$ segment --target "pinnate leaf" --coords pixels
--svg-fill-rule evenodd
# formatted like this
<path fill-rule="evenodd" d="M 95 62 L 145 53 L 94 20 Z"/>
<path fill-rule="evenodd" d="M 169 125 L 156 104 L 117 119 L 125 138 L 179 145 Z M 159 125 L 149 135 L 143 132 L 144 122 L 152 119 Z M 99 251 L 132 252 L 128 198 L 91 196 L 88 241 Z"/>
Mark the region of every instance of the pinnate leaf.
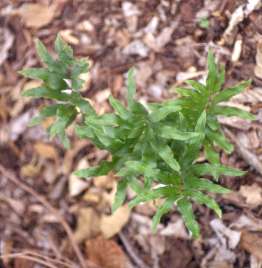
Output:
<path fill-rule="evenodd" d="M 187 199 L 188 198 L 182 198 L 177 201 L 177 207 L 181 215 L 184 220 L 186 226 L 189 230 L 194 238 L 198 238 L 200 233 L 199 226 L 196 220 L 193 212 L 192 205 Z"/>
<path fill-rule="evenodd" d="M 241 109 L 235 107 L 223 106 L 217 106 L 212 109 L 212 112 L 217 115 L 229 116 L 237 116 L 244 119 L 249 120 L 255 120 L 256 118 L 255 116 L 248 112 Z"/>
<path fill-rule="evenodd" d="M 158 224 L 159 224 L 161 219 L 163 215 L 167 213 L 172 209 L 174 202 L 174 200 L 172 199 L 168 199 L 164 201 L 164 203 L 160 206 L 159 206 L 153 218 L 152 223 L 152 229 L 154 233 L 156 232 Z"/>
<path fill-rule="evenodd" d="M 215 211 L 216 215 L 217 214 L 219 218 L 220 217 L 222 216 L 222 212 L 219 206 L 216 201 L 212 198 L 198 191 L 194 191 L 191 195 L 193 200 L 200 204 L 205 205 L 209 208 Z"/>
<path fill-rule="evenodd" d="M 214 96 L 213 103 L 216 104 L 220 102 L 224 102 L 227 101 L 232 97 L 242 92 L 251 84 L 251 80 L 247 80 L 249 81 L 245 81 L 236 86 L 229 88 L 224 89 L 221 93 L 220 91 L 215 97 Z"/>
<path fill-rule="evenodd" d="M 128 185 L 128 180 L 126 179 L 122 179 L 118 182 L 117 187 L 117 191 L 115 195 L 114 201 L 112 206 L 112 210 L 113 214 L 119 207 L 121 207 L 124 202 L 126 194 L 126 189 Z"/>

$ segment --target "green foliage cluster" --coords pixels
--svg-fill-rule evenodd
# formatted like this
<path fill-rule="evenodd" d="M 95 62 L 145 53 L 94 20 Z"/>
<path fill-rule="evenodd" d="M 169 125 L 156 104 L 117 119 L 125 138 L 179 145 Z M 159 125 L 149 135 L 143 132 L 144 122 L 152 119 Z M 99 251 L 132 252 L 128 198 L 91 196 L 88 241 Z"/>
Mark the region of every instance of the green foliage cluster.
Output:
<path fill-rule="evenodd" d="M 57 118 L 49 129 L 50 137 L 58 136 L 66 147 L 70 146 L 66 133 L 66 128 L 73 123 L 76 134 L 79 138 L 88 139 L 99 148 L 106 150 L 111 154 L 111 161 L 103 161 L 97 166 L 74 172 L 79 176 L 84 178 L 105 175 L 112 171 L 120 177 L 112 210 L 118 209 L 124 202 L 126 198 L 126 190 L 128 186 L 137 194 L 129 203 L 131 208 L 143 202 L 158 199 L 164 200 L 153 217 L 153 230 L 155 230 L 162 216 L 172 209 L 175 203 L 193 237 L 199 237 L 199 227 L 193 213 L 192 202 L 205 205 L 214 211 L 220 218 L 221 210 L 216 202 L 208 193 L 226 193 L 230 191 L 216 183 L 220 175 L 241 176 L 244 172 L 220 164 L 218 148 L 224 149 L 228 153 L 232 153 L 233 147 L 224 135 L 217 119 L 219 115 L 228 116 L 236 116 L 250 120 L 254 119 L 253 115 L 237 108 L 228 107 L 221 104 L 242 91 L 249 85 L 250 81 L 243 82 L 234 87 L 221 90 L 224 83 L 225 70 L 216 64 L 212 52 L 208 53 L 208 76 L 205 84 L 192 80 L 186 81 L 191 88 L 177 88 L 180 98 L 159 103 L 151 103 L 144 105 L 135 100 L 136 87 L 134 77 L 133 70 L 128 71 L 127 92 L 127 107 L 112 96 L 108 98 L 114 112 L 98 115 L 87 100 L 81 97 L 79 90 L 83 84 L 78 75 L 88 71 L 88 63 L 84 60 L 74 59 L 72 49 L 58 36 L 55 42 L 55 50 L 58 55 L 56 59 L 51 57 L 44 45 L 38 40 L 36 45 L 37 53 L 46 67 L 25 69 L 19 73 L 26 77 L 43 81 L 42 86 L 25 91 L 22 95 L 37 98 L 45 98 L 55 100 L 55 104 L 43 108 L 38 116 L 31 121 L 34 126 L 49 116 Z M 202 149 L 207 159 L 207 163 L 197 163 Z M 79 121 L 75 121 L 76 116 L 80 117 Z"/>

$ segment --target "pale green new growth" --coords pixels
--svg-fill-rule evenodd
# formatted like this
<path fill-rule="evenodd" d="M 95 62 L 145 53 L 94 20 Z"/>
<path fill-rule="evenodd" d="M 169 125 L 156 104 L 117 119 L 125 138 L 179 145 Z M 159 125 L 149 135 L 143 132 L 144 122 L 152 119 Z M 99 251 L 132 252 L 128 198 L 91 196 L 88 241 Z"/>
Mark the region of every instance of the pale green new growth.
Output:
<path fill-rule="evenodd" d="M 218 147 L 230 154 L 233 150 L 233 146 L 226 138 L 221 130 L 217 115 L 230 116 L 238 116 L 244 119 L 253 120 L 254 116 L 238 108 L 228 107 L 221 104 L 242 91 L 249 85 L 250 81 L 243 82 L 234 87 L 222 89 L 225 73 L 224 68 L 216 64 L 213 54 L 209 51 L 208 58 L 208 75 L 206 84 L 202 84 L 196 81 L 187 81 L 191 88 L 177 88 L 180 98 L 159 103 L 150 103 L 146 108 L 134 99 L 136 88 L 133 69 L 128 72 L 127 87 L 128 91 L 127 96 L 128 108 L 111 95 L 108 100 L 115 112 L 98 115 L 88 101 L 80 96 L 79 90 L 83 82 L 78 76 L 88 71 L 88 63 L 84 60 L 74 58 L 72 49 L 58 36 L 55 42 L 55 50 L 59 57 L 54 59 L 39 40 L 36 45 L 38 55 L 44 64 L 45 68 L 29 68 L 19 72 L 27 78 L 42 80 L 42 86 L 25 91 L 22 95 L 30 97 L 54 99 L 57 103 L 43 108 L 38 116 L 32 120 L 32 125 L 39 124 L 48 117 L 54 117 L 55 121 L 49 129 L 50 137 L 58 136 L 66 147 L 70 145 L 65 129 L 74 122 L 75 131 L 79 138 L 88 139 L 99 148 L 106 150 L 111 154 L 112 161 L 102 161 L 98 166 L 74 172 L 78 176 L 86 178 L 105 175 L 112 171 L 121 178 L 118 183 L 116 196 L 112 209 L 116 210 L 125 202 L 127 186 L 136 193 L 136 197 L 130 201 L 130 208 L 144 202 L 161 198 L 164 202 L 159 207 L 153 219 L 153 230 L 155 231 L 162 216 L 171 210 L 176 205 L 193 237 L 199 237 L 199 227 L 193 213 L 192 202 L 205 205 L 214 211 L 221 218 L 221 211 L 215 200 L 208 196 L 209 192 L 226 194 L 229 190 L 202 176 L 211 175 L 216 182 L 221 175 L 240 176 L 245 172 L 219 164 Z M 208 163 L 196 163 L 202 149 L 203 149 Z M 82 119 L 79 123 L 75 123 L 75 119 L 78 114 Z"/>

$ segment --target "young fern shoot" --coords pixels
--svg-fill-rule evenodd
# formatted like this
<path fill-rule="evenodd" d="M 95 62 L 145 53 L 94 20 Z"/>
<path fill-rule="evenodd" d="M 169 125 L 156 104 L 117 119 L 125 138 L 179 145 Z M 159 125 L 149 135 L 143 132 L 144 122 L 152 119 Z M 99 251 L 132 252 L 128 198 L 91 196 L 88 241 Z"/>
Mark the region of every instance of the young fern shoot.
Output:
<path fill-rule="evenodd" d="M 132 68 L 128 73 L 127 86 L 127 107 L 110 95 L 109 102 L 112 107 L 113 112 L 99 115 L 94 110 L 89 101 L 82 97 L 79 91 L 83 82 L 78 76 L 88 71 L 88 64 L 85 60 L 74 58 L 72 49 L 58 36 L 55 42 L 55 50 L 58 56 L 55 60 L 39 40 L 36 44 L 36 50 L 45 67 L 24 69 L 20 73 L 26 77 L 42 81 L 42 86 L 25 91 L 23 95 L 28 97 L 53 99 L 56 103 L 44 107 L 36 118 L 32 119 L 32 125 L 39 124 L 48 117 L 55 117 L 55 122 L 47 129 L 51 137 L 58 136 L 67 149 L 70 143 L 65 131 L 69 125 L 74 124 L 75 133 L 81 139 L 88 139 L 99 148 L 108 151 L 111 156 L 111 161 L 103 161 L 97 166 L 74 172 L 77 176 L 88 179 L 97 176 L 106 175 L 112 171 L 120 178 L 112 210 L 117 210 L 125 201 L 128 186 L 137 194 L 129 203 L 130 207 L 152 200 L 159 199 L 163 201 L 153 218 L 153 230 L 155 231 L 163 215 L 173 209 L 174 203 L 181 214 L 188 229 L 194 238 L 198 237 L 200 233 L 198 224 L 195 218 L 192 206 L 194 202 L 205 205 L 221 217 L 221 210 L 217 202 L 207 193 L 226 193 L 230 191 L 216 183 L 221 175 L 240 176 L 245 173 L 240 170 L 225 166 L 220 163 L 218 148 L 222 149 L 227 153 L 233 152 L 233 146 L 224 135 L 218 121 L 218 116 L 236 116 L 249 120 L 254 120 L 254 115 L 237 108 L 222 105 L 233 96 L 243 91 L 249 85 L 250 81 L 243 82 L 233 87 L 222 89 L 225 77 L 224 69 L 215 63 L 213 54 L 209 51 L 208 58 L 208 75 L 206 85 L 192 80 L 186 81 L 190 88 L 177 88 L 179 98 L 158 103 L 151 103 L 146 106 L 135 100 L 136 85 Z M 204 164 L 196 162 L 203 149 L 207 160 Z M 80 123 L 74 121 L 79 114 L 82 119 Z M 213 179 L 206 178 L 207 175 Z"/>

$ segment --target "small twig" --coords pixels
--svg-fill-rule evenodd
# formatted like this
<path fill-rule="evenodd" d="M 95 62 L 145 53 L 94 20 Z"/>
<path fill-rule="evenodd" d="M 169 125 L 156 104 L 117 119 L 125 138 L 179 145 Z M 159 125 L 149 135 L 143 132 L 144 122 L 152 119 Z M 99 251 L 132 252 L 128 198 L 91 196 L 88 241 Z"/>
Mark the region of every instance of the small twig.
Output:
<path fill-rule="evenodd" d="M 24 259 L 32 261 L 36 263 L 38 263 L 50 268 L 57 268 L 59 267 L 52 265 L 54 264 L 48 263 L 45 261 L 39 258 L 34 257 L 25 255 L 22 253 L 16 253 L 12 254 L 0 255 L 0 259 L 3 258 L 13 258 L 11 259 L 17 258 Z"/>
<path fill-rule="evenodd" d="M 136 265 L 140 268 L 150 268 L 144 262 L 135 252 L 135 251 L 124 234 L 122 233 L 124 232 L 121 232 L 118 234 L 120 239 L 124 246 L 130 257 Z"/>
<path fill-rule="evenodd" d="M 61 260 L 57 259 L 52 259 L 51 257 L 44 255 L 40 254 L 37 252 L 35 252 L 30 250 L 26 250 L 22 252 L 21 251 L 20 253 L 29 256 L 27 255 L 31 256 L 41 258 L 52 263 L 55 263 L 63 265 L 67 267 L 75 267 L 75 264 L 70 261 L 66 259 L 66 261 Z M 20 252 L 18 252 L 16 252 L 18 253 Z"/>
<path fill-rule="evenodd" d="M 235 143 L 236 147 L 236 149 L 238 152 L 249 165 L 253 167 L 256 171 L 262 175 L 262 164 L 254 154 L 247 149 L 245 147 L 241 142 L 240 140 L 236 138 L 234 134 L 229 130 L 225 128 L 224 130 L 227 136 Z"/>
<path fill-rule="evenodd" d="M 47 256 L 39 254 L 39 253 L 33 251 L 29 251 L 25 250 L 27 251 L 18 252 L 11 254 L 6 254 L 0 255 L 0 259 L 9 258 L 22 258 L 34 261 L 35 262 L 43 264 L 44 260 L 45 261 L 50 263 L 49 264 L 48 266 L 46 262 L 44 265 L 45 265 L 49 267 L 53 264 L 60 264 L 66 267 L 72 268 L 73 267 L 76 265 L 68 261 L 66 262 L 61 260 L 53 259 Z"/>
<path fill-rule="evenodd" d="M 7 171 L 1 164 L 0 166 L 0 172 L 8 179 L 25 191 L 35 197 L 36 201 L 37 200 L 47 208 L 51 213 L 55 215 L 63 227 L 69 239 L 77 257 L 82 268 L 86 268 L 87 266 L 85 262 L 84 258 L 78 245 L 74 238 L 72 231 L 68 224 L 58 210 L 53 207 L 45 198 L 28 186 L 23 183 L 17 179 L 15 175 L 9 171 Z"/>

